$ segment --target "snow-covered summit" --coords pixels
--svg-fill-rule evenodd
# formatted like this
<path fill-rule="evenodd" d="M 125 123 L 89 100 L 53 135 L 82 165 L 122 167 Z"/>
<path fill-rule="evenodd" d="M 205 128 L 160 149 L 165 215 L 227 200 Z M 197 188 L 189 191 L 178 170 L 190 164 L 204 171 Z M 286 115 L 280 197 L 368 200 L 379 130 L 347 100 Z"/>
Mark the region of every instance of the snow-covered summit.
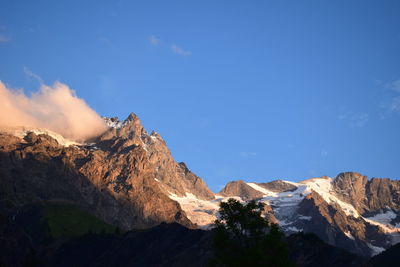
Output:
<path fill-rule="evenodd" d="M 122 127 L 123 127 L 123 122 L 122 122 L 117 118 L 119 117 L 114 117 L 110 118 L 106 117 L 102 117 L 106 124 L 109 128 L 114 128 L 118 129 Z"/>

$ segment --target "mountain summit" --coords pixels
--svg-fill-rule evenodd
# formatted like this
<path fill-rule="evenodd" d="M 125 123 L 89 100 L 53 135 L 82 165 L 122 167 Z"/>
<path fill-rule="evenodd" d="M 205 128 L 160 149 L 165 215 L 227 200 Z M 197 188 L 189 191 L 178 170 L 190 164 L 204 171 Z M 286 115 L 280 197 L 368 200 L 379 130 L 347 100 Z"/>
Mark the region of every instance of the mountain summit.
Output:
<path fill-rule="evenodd" d="M 14 131 L 5 130 L 0 132 L 0 159 L 1 195 L 6 197 L 13 205 L 4 208 L 10 213 L 16 212 L 18 207 L 32 202 L 61 200 L 66 201 L 92 213 L 99 218 L 122 229 L 147 228 L 163 222 L 178 222 L 189 227 L 196 227 L 188 219 L 178 203 L 170 198 L 169 194 L 184 196 L 186 192 L 191 192 L 201 199 L 210 199 L 214 196 L 201 179 L 188 170 L 185 164 L 175 162 L 163 139 L 155 132 L 149 135 L 141 124 L 139 118 L 133 113 L 122 123 L 115 119 L 105 119 L 109 126 L 106 132 L 88 144 L 67 143 L 43 130 L 20 129 L 16 135 Z"/>

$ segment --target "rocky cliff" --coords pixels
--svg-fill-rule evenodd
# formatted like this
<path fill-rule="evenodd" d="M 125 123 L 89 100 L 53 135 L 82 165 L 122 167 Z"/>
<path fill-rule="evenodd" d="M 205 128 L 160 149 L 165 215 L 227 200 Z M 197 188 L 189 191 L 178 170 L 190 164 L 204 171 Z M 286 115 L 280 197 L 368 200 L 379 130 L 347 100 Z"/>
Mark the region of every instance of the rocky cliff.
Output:
<path fill-rule="evenodd" d="M 187 218 L 179 203 L 170 198 L 170 194 L 184 196 L 186 192 L 190 192 L 200 199 L 210 199 L 215 197 L 201 179 L 188 170 L 184 163 L 176 163 L 170 153 L 164 140 L 156 133 L 148 134 L 143 127 L 136 115 L 132 114 L 122 123 L 114 119 L 107 132 L 89 144 L 78 144 L 65 146 L 49 135 L 37 133 L 26 130 L 24 135 L 18 137 L 7 131 L 0 132 L 0 196 L 8 213 L 18 212 L 19 208 L 29 203 L 55 201 L 63 201 L 72 203 L 92 213 L 106 222 L 118 226 L 123 229 L 144 228 L 153 226 L 163 222 L 178 222 L 188 227 L 196 227 Z"/>

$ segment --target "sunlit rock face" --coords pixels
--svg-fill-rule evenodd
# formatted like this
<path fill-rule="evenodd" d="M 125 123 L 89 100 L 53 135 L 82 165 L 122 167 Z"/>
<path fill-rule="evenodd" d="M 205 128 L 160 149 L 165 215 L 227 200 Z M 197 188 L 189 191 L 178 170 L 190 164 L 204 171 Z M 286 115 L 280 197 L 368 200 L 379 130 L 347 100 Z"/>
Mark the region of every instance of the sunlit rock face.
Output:
<path fill-rule="evenodd" d="M 0 177 L 1 181 L 0 190 L 2 196 L 6 196 L 10 203 L 9 210 L 19 205 L 37 201 L 56 201 L 60 200 L 73 203 L 87 210 L 107 222 L 126 229 L 151 227 L 162 222 L 178 222 L 189 227 L 196 227 L 187 218 L 179 203 L 168 197 L 172 193 L 182 197 L 186 192 L 190 192 L 200 199 L 211 199 L 215 197 L 201 179 L 189 171 L 184 163 L 176 163 L 172 157 L 163 139 L 157 133 L 147 134 L 136 115 L 132 114 L 124 121 L 110 125 L 108 130 L 103 134 L 89 143 L 84 144 L 70 143 L 62 143 L 50 135 L 25 129 L 25 136 L 20 131 L 18 136 L 12 133 L 3 131 L 0 135 Z"/>
<path fill-rule="evenodd" d="M 253 188 L 243 181 L 241 180 L 237 180 L 239 181 L 233 181 L 228 183 L 219 193 L 219 195 L 227 197 L 231 196 L 235 196 L 239 197 L 244 200 L 249 200 L 258 198 L 263 196 L 263 193 Z"/>
<path fill-rule="evenodd" d="M 179 163 L 174 160 L 165 142 L 158 133 L 154 132 L 150 134 L 144 129 L 138 117 L 131 113 L 126 120 L 121 121 L 117 118 L 103 118 L 107 128 L 105 132 L 85 143 L 68 140 L 46 129 L 30 128 L 17 128 L 0 129 L 0 195 L 4 201 L 0 202 L 0 214 L 10 214 L 10 219 L 24 205 L 33 203 L 50 202 L 64 202 L 73 204 L 93 214 L 104 221 L 124 229 L 148 228 L 164 222 L 177 222 L 187 227 L 209 229 L 218 217 L 219 203 L 232 197 L 244 202 L 254 200 L 265 203 L 263 214 L 270 222 L 279 224 L 286 234 L 302 231 L 315 233 L 322 239 L 332 245 L 338 246 L 363 256 L 371 256 L 400 241 L 400 182 L 387 179 L 373 178 L 369 180 L 366 176 L 353 172 L 341 173 L 336 178 L 324 177 L 313 178 L 298 182 L 279 180 L 263 183 L 253 183 L 239 180 L 230 182 L 217 194 L 209 190 L 204 181 L 189 170 L 185 163 Z"/>

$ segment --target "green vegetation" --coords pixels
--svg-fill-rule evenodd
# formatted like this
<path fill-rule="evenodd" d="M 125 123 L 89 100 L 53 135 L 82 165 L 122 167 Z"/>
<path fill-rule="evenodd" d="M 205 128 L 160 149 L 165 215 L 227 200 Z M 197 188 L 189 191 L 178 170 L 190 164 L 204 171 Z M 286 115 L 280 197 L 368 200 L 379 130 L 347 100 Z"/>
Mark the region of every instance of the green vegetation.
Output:
<path fill-rule="evenodd" d="M 71 205 L 49 205 L 44 208 L 44 219 L 47 223 L 50 229 L 50 234 L 52 238 L 57 239 L 61 237 L 74 237 L 83 235 L 90 232 L 93 233 L 113 233 L 116 231 L 116 227 L 105 223 L 94 216 Z"/>
<path fill-rule="evenodd" d="M 220 219 L 215 221 L 214 236 L 214 251 L 215 255 L 210 262 L 210 266 L 293 266 L 289 259 L 287 246 L 284 240 L 284 235 L 275 224 L 270 225 L 261 215 L 264 207 L 264 203 L 257 203 L 253 201 L 243 204 L 234 199 L 230 199 L 226 202 L 221 202 L 219 211 L 220 215 Z"/>

